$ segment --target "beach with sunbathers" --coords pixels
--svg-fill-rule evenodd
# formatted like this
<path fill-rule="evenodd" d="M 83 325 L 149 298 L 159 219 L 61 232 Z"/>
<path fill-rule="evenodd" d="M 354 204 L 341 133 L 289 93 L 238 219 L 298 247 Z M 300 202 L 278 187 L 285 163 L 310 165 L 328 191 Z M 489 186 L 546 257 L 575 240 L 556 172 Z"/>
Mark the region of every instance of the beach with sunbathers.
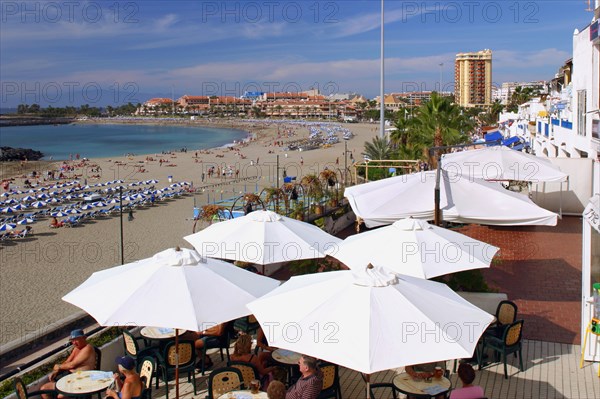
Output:
<path fill-rule="evenodd" d="M 345 163 L 350 167 L 352 159 L 361 161 L 365 143 L 377 135 L 378 124 L 344 124 L 355 136 L 349 140 L 342 140 L 311 151 L 303 146 L 314 132 L 308 124 L 274 121 L 220 121 L 222 127 L 242 129 L 249 132 L 252 139 L 218 148 L 199 150 L 189 147 L 184 152 L 166 148 L 159 153 L 145 154 L 132 153 L 125 156 L 83 160 L 27 162 L 23 164 L 1 165 L 2 179 L 9 179 L 9 190 L 24 190 L 26 179 L 32 188 L 72 183 L 55 191 L 76 186 L 89 186 L 92 191 L 123 185 L 132 196 L 150 190 L 161 190 L 176 183 L 189 183 L 173 189 L 178 195 L 166 196 L 150 204 L 141 202 L 139 206 L 132 209 L 132 220 L 127 210 L 123 219 L 124 259 L 126 263 L 149 257 L 169 247 L 191 247 L 182 237 L 192 233 L 194 208 L 216 200 L 238 197 L 245 193 L 276 185 L 277 156 L 279 160 L 280 184 L 284 176 L 297 177 L 322 171 L 325 167 L 342 172 Z M 42 329 L 81 310 L 62 301 L 61 297 L 80 284 L 94 272 L 118 265 L 121 261 L 120 219 L 117 211 L 108 215 L 87 219 L 72 227 L 50 227 L 51 217 L 46 216 L 31 224 L 33 234 L 23 238 L 0 241 L 0 302 L 0 344 L 6 343 Z M 77 199 L 59 204 L 67 207 L 82 200 Z M 42 175 L 49 171 L 55 172 L 52 180 Z M 63 221 L 80 214 L 73 214 L 56 219 Z M 107 198 L 116 196 L 115 191 L 102 195 Z M 99 186 L 117 180 L 124 182 Z M 21 198 L 28 194 L 24 193 L 13 197 Z M 115 203 L 97 209 L 108 209 Z M 32 170 L 36 170 L 36 178 L 32 178 Z M 142 185 L 128 186 L 140 181 Z M 83 213 L 95 211 L 87 208 Z M 196 231 L 203 226 L 196 224 Z M 344 154 L 346 143 L 348 152 Z"/>

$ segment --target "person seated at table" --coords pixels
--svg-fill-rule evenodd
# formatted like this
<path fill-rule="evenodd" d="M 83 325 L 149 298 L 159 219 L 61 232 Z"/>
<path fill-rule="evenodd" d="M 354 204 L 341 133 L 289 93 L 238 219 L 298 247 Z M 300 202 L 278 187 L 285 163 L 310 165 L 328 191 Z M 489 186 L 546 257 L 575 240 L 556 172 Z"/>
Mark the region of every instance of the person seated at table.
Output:
<path fill-rule="evenodd" d="M 317 360 L 313 357 L 302 355 L 298 363 L 300 372 L 302 375 L 298 381 L 288 389 L 285 398 L 288 399 L 316 399 L 322 390 L 323 384 L 323 375 L 317 364 Z"/>
<path fill-rule="evenodd" d="M 127 355 L 123 357 L 117 357 L 115 361 L 117 363 L 119 372 L 123 374 L 124 378 L 122 379 L 119 373 L 115 373 L 114 376 L 115 384 L 118 391 L 107 389 L 106 394 L 106 398 L 121 399 L 140 399 L 142 395 L 143 385 L 140 376 L 135 369 L 135 360 Z"/>
<path fill-rule="evenodd" d="M 234 351 L 230 358 L 233 361 L 239 361 L 251 363 L 256 367 L 262 382 L 262 385 L 265 389 L 268 385 L 268 383 L 271 379 L 269 375 L 271 373 L 275 370 L 275 366 L 265 367 L 265 364 L 261 362 L 258 356 L 251 353 L 252 337 L 247 334 L 241 334 L 234 345 Z"/>
<path fill-rule="evenodd" d="M 474 399 L 481 398 L 485 396 L 484 391 L 482 387 L 476 385 L 472 385 L 475 378 L 475 372 L 472 366 L 468 363 L 461 363 L 458 368 L 458 375 L 462 383 L 462 388 L 458 388 L 453 390 L 450 395 L 450 399 Z"/>
<path fill-rule="evenodd" d="M 267 393 L 268 399 L 285 399 L 286 395 L 286 390 L 285 386 L 282 382 L 275 380 L 270 383 L 268 388 L 267 389 Z"/>
<path fill-rule="evenodd" d="M 268 345 L 268 342 L 264 333 L 261 326 L 257 331 L 257 347 L 259 350 L 258 356 L 260 361 L 265 365 L 269 365 L 274 364 L 272 356 L 272 352 L 276 350 L 277 348 Z"/>
<path fill-rule="evenodd" d="M 76 329 L 71 332 L 70 337 L 70 341 L 74 349 L 68 357 L 63 363 L 54 365 L 53 370 L 49 377 L 49 382 L 45 384 L 41 387 L 41 390 L 55 390 L 56 381 L 66 374 L 78 371 L 94 370 L 96 363 L 96 353 L 93 346 L 87 342 L 87 338 L 82 329 Z M 41 396 L 45 399 L 49 399 L 51 396 L 45 394 Z M 59 394 L 59 398 L 64 397 Z"/>
<path fill-rule="evenodd" d="M 201 368 L 201 364 L 202 352 L 205 345 L 209 347 L 218 347 L 220 343 L 220 339 L 223 335 L 228 333 L 227 330 L 229 322 L 219 324 L 200 332 L 188 332 L 182 337 L 185 339 L 191 339 L 195 341 L 195 345 L 197 356 L 199 360 L 196 366 L 197 368 Z M 205 361 L 205 369 L 209 369 L 213 366 L 213 362 L 208 354 L 206 354 Z"/>

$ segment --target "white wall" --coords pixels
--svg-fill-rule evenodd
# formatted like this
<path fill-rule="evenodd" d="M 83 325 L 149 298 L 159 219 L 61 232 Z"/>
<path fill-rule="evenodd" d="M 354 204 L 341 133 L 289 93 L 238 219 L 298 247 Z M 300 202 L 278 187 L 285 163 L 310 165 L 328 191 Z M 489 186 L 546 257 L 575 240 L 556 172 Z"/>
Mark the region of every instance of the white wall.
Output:
<path fill-rule="evenodd" d="M 593 160 L 588 158 L 548 158 L 549 161 L 560 168 L 560 170 L 569 175 L 569 179 L 568 183 L 562 182 L 562 212 L 565 214 L 581 214 L 592 194 L 592 189 L 593 179 L 592 175 L 593 165 Z M 533 201 L 540 206 L 554 212 L 559 212 L 561 205 L 561 183 L 540 183 L 532 185 L 531 196 Z"/>

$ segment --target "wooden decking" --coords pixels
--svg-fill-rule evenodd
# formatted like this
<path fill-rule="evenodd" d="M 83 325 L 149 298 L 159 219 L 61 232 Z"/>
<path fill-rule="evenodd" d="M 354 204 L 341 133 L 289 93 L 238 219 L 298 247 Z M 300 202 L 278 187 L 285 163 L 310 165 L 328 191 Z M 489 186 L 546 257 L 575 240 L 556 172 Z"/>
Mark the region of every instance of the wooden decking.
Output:
<path fill-rule="evenodd" d="M 525 372 L 518 371 L 518 361 L 513 355 L 509 356 L 508 379 L 504 379 L 503 364 L 492 364 L 478 372 L 475 383 L 483 387 L 488 398 L 532 398 L 540 398 L 549 399 L 556 398 L 591 399 L 600 398 L 600 379 L 597 375 L 598 364 L 585 363 L 583 368 L 579 369 L 580 346 L 575 345 L 538 341 L 524 340 L 523 354 Z M 365 385 L 359 373 L 346 369 L 340 369 L 343 399 L 359 399 L 365 397 Z M 208 374 L 203 377 L 197 374 L 197 395 L 194 395 L 192 387 L 185 377 L 181 377 L 180 397 L 199 399 L 205 398 L 206 394 Z M 395 374 L 403 369 L 398 369 L 377 373 L 371 377 L 371 382 L 390 382 Z M 153 398 L 165 398 L 165 384 L 161 382 L 158 390 L 153 389 Z M 450 377 L 453 387 L 457 385 L 458 376 L 452 373 Z M 174 386 L 171 381 L 169 398 L 175 398 Z M 213 360 L 219 359 L 219 354 L 212 354 Z M 217 363 L 215 367 L 223 366 L 225 362 Z M 452 362 L 448 362 L 447 368 L 452 368 Z M 389 396 L 378 396 L 379 399 Z"/>

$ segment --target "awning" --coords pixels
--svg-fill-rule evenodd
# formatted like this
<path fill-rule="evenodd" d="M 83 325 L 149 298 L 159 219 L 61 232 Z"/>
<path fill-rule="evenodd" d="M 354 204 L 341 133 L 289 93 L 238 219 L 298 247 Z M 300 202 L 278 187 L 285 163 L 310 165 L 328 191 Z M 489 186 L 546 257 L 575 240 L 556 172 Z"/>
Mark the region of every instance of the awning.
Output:
<path fill-rule="evenodd" d="M 491 131 L 493 132 L 486 133 L 484 136 L 486 143 L 491 142 L 495 142 L 503 139 L 503 135 L 498 131 Z"/>

